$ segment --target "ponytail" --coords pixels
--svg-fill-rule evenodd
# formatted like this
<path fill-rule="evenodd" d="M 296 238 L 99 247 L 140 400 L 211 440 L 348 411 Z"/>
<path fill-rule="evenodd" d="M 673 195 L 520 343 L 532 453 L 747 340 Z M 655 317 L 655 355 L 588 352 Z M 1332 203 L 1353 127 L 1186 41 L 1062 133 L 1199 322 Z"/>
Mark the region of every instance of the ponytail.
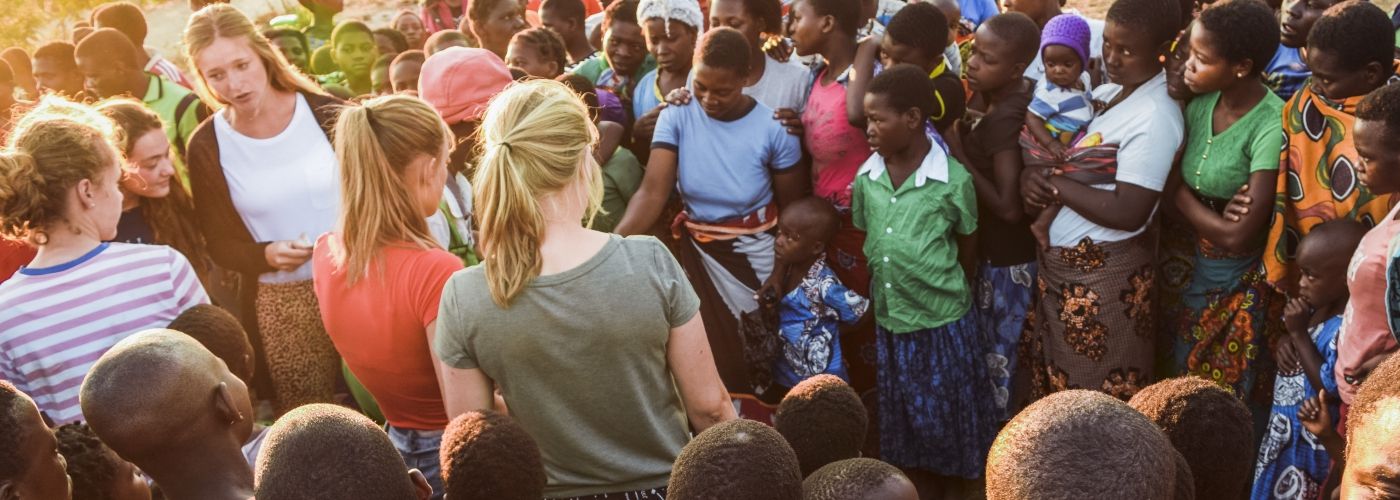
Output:
<path fill-rule="evenodd" d="M 331 251 L 336 264 L 347 272 L 347 282 L 352 284 L 369 272 L 370 265 L 383 247 L 393 244 L 409 244 L 421 248 L 438 248 L 438 244 L 431 234 L 417 204 L 407 187 L 417 180 L 405 179 L 405 169 L 422 155 L 428 155 L 438 161 L 445 161 L 452 134 L 432 107 L 418 98 L 400 95 L 391 95 L 371 99 L 360 105 L 348 105 L 341 109 L 334 128 L 334 148 L 341 171 L 341 208 L 338 227 L 344 245 Z"/>
<path fill-rule="evenodd" d="M 550 80 L 532 80 L 509 86 L 492 100 L 484 116 L 479 133 L 482 155 L 473 181 L 487 283 L 493 300 L 499 307 L 506 307 L 540 273 L 542 266 L 540 251 L 545 222 L 538 199 L 580 181 L 586 189 L 588 219 L 598 212 L 602 196 L 601 170 L 592 162 L 591 148 L 597 143 L 597 133 L 580 98 L 561 83 Z"/>

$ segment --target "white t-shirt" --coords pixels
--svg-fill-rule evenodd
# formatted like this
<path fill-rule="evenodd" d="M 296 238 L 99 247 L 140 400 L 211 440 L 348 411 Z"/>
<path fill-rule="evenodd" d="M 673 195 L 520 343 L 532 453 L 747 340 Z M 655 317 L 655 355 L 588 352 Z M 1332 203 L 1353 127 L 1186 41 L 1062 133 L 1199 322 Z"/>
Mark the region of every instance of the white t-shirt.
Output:
<path fill-rule="evenodd" d="M 743 93 L 774 110 L 788 108 L 800 111 L 804 108 L 811 85 L 811 71 L 795 58 L 784 63 L 765 55 L 765 71 L 759 82 L 743 89 Z"/>
<path fill-rule="evenodd" d="M 1145 83 L 1117 105 L 1098 116 L 1089 124 L 1082 142 L 1101 138 L 1100 144 L 1118 144 L 1116 180 L 1160 192 L 1171 171 L 1174 156 L 1184 137 L 1184 120 L 1179 107 L 1167 93 L 1164 71 Z M 1114 230 L 1097 225 L 1066 206 L 1059 212 L 1050 229 L 1051 246 L 1072 247 L 1087 236 L 1098 242 L 1122 241 L 1140 234 L 1147 224 L 1133 231 Z M 1115 84 L 1104 84 L 1093 92 L 1093 100 L 1107 102 L 1116 97 L 1122 88 Z M 1113 190 L 1114 184 L 1092 186 L 1100 189 Z"/>
<path fill-rule="evenodd" d="M 297 94 L 294 115 L 287 128 L 273 137 L 261 139 L 246 136 L 236 131 L 227 121 L 223 109 L 214 115 L 216 137 L 218 141 L 220 160 L 234 206 L 255 240 L 261 242 L 304 239 L 313 243 L 319 235 L 334 229 L 340 205 L 339 168 L 332 146 L 302 95 Z M 294 272 L 265 272 L 258 281 L 265 283 L 286 283 L 313 279 L 309 260 Z"/>
<path fill-rule="evenodd" d="M 1105 27 L 1105 22 L 1101 20 L 1088 18 L 1074 9 L 1069 9 L 1061 12 L 1065 14 L 1070 14 L 1079 16 L 1085 20 L 1090 28 L 1091 34 L 1090 47 L 1090 59 L 1102 59 L 1103 34 Z M 1045 71 L 1041 52 L 1037 51 L 1035 58 L 1023 73 L 1025 77 L 1040 81 L 1044 78 Z M 1092 87 L 1089 68 L 1085 67 L 1081 77 L 1086 89 Z"/>

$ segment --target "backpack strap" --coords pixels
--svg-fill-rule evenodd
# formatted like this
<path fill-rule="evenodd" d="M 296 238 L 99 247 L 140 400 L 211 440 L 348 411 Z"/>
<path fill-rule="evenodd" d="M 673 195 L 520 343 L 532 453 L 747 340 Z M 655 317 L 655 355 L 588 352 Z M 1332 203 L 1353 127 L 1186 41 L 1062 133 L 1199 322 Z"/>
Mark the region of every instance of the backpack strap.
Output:
<path fill-rule="evenodd" d="M 177 134 L 176 149 L 182 160 L 185 156 L 186 143 L 188 139 L 181 130 L 180 123 L 191 105 L 200 104 L 196 110 L 197 120 L 201 122 L 207 117 L 208 112 L 206 107 L 199 100 L 197 94 L 191 93 L 185 95 L 177 105 L 175 113 L 175 123 L 171 124 L 176 130 Z"/>

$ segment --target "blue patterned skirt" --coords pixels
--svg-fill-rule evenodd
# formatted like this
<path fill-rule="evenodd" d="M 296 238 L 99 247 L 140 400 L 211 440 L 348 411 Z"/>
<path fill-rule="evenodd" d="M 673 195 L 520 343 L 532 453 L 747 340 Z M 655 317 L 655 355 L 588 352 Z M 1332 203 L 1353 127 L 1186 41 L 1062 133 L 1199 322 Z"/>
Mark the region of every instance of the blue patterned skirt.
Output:
<path fill-rule="evenodd" d="M 1027 313 L 1032 303 L 1032 295 L 1038 268 L 1036 262 L 997 267 L 983 261 L 979 270 L 979 278 L 975 285 L 974 305 L 978 327 L 985 340 L 986 351 L 985 358 L 991 378 L 995 387 L 995 402 L 1003 420 L 1010 418 L 1011 413 L 1008 409 L 1013 372 L 1017 362 L 1017 351 L 1025 326 Z"/>
<path fill-rule="evenodd" d="M 877 326 L 879 421 L 881 458 L 892 465 L 970 479 L 982 476 L 988 451 L 996 435 L 1001 412 L 997 409 L 994 398 L 995 389 L 989 377 L 984 355 L 988 351 L 978 330 L 974 311 L 970 309 L 961 319 L 941 327 L 897 334 Z"/>

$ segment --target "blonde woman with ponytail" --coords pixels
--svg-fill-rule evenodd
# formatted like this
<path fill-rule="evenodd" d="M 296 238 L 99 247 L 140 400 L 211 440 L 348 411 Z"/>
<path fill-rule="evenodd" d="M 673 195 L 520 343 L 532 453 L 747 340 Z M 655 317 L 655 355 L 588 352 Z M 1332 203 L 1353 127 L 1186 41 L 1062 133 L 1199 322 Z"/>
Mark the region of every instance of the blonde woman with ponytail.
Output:
<path fill-rule="evenodd" d="M 351 372 L 375 398 L 389 425 L 388 434 L 410 468 L 420 469 L 440 496 L 439 445 L 448 420 L 447 407 L 461 405 L 444 403 L 441 376 L 456 369 L 442 367 L 429 349 L 437 320 L 440 295 L 449 277 L 463 267 L 460 259 L 438 246 L 425 219 L 437 212 L 447 177 L 447 164 L 453 134 L 431 106 L 415 97 L 392 95 L 343 108 L 336 122 L 334 147 L 341 171 L 340 189 L 342 203 L 335 231 L 318 238 L 312 258 L 315 291 L 326 330 Z"/>
<path fill-rule="evenodd" d="M 244 14 L 228 4 L 212 4 L 193 14 L 182 37 L 198 91 L 217 111 L 195 130 L 186 149 L 197 222 L 213 260 L 219 267 L 242 274 L 239 309 L 258 356 L 265 361 L 278 414 L 304 404 L 331 401 L 341 363 L 322 325 L 311 280 L 312 239 L 334 228 L 339 211 L 339 172 L 330 137 L 335 112 L 343 102 L 327 95 L 292 67 Z"/>
<path fill-rule="evenodd" d="M 115 136 L 112 121 L 90 108 L 49 96 L 18 121 L 0 155 L 0 238 L 25 241 L 38 247 L 37 256 L 0 287 L 0 376 L 32 396 L 39 409 L 57 425 L 83 420 L 77 397 L 83 377 L 102 354 L 128 335 L 145 329 L 164 327 L 189 307 L 209 301 L 186 256 L 167 246 L 103 242 L 115 238 L 122 209 L 122 155 L 114 146 Z"/>
<path fill-rule="evenodd" d="M 662 498 L 674 460 L 689 438 L 690 428 L 700 431 L 735 415 L 718 375 L 698 311 L 698 299 L 677 262 L 660 242 L 650 237 L 623 238 L 586 229 L 582 222 L 598 210 L 601 182 L 599 168 L 591 153 L 598 138 L 582 100 L 557 81 L 536 80 L 510 86 L 491 101 L 479 129 L 481 156 L 473 182 L 484 263 L 454 274 L 443 291 L 434 346 L 441 361 L 462 371 L 445 378 L 445 392 L 465 404 L 448 415 L 493 408 L 493 381 L 511 412 L 539 444 L 547 472 L 546 498 L 566 498 L 630 493 L 629 498 Z"/>

